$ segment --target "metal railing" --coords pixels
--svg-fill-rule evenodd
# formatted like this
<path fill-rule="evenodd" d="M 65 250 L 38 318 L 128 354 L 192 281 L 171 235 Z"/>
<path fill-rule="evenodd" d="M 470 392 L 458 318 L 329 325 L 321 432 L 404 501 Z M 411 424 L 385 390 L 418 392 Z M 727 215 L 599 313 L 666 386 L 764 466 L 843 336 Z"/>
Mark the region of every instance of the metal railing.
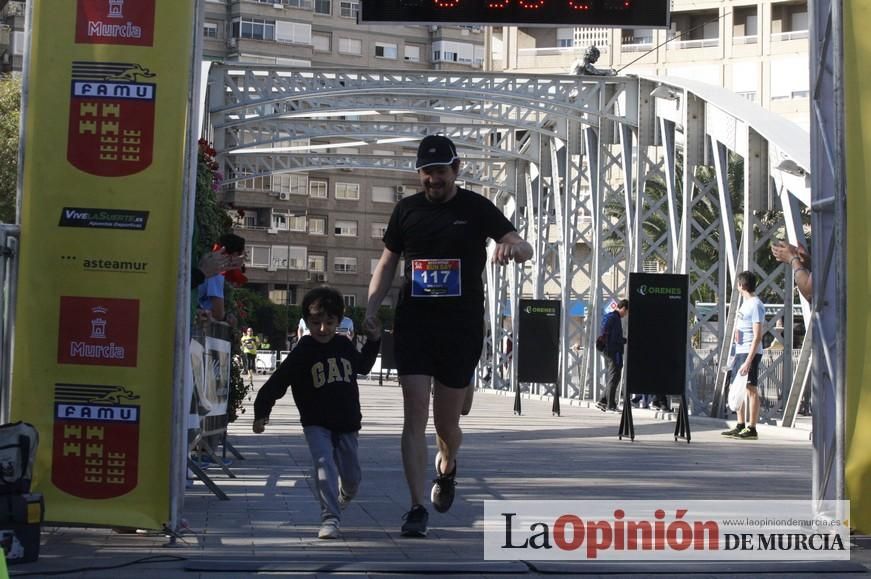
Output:
<path fill-rule="evenodd" d="M 15 322 L 15 305 L 17 288 L 18 256 L 20 236 L 20 228 L 16 225 L 0 224 L 0 423 L 8 423 L 10 412 L 10 401 L 13 348 L 13 337 Z"/>

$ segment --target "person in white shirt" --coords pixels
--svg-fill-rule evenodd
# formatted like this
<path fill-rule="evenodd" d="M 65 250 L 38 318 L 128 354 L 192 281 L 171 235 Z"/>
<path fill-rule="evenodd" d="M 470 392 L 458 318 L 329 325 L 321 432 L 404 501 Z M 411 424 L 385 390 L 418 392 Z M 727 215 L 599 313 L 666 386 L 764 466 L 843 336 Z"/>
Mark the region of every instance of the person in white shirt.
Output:
<path fill-rule="evenodd" d="M 758 440 L 756 426 L 760 411 L 760 401 L 758 391 L 758 371 L 762 356 L 762 325 L 765 319 L 765 311 L 763 303 L 755 294 L 757 280 L 755 274 L 749 271 L 745 271 L 738 274 L 736 282 L 743 301 L 736 318 L 734 337 L 735 356 L 732 367 L 732 376 L 747 376 L 746 395 L 745 400 L 739 407 L 737 411 L 738 422 L 735 428 L 725 431 L 722 435 L 745 440 Z"/>

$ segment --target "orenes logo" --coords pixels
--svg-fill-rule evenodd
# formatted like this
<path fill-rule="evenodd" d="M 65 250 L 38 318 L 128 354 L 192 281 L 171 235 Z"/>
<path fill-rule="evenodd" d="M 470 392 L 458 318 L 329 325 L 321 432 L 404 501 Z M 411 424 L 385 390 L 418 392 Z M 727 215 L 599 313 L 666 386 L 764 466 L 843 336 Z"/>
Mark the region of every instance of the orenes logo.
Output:
<path fill-rule="evenodd" d="M 647 286 L 645 285 L 640 285 L 637 291 L 640 295 L 645 296 L 647 295 Z"/>

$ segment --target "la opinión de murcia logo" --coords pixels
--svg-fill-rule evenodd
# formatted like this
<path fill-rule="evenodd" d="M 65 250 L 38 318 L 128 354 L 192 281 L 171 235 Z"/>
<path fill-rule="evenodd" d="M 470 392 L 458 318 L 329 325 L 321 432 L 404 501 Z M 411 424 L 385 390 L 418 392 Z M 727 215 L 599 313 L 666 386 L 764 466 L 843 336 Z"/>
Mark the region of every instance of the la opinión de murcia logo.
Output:
<path fill-rule="evenodd" d="M 75 167 L 89 174 L 106 177 L 128 176 L 142 171 L 151 165 L 153 153 L 156 92 L 156 84 L 144 81 L 157 75 L 139 63 L 111 63 L 76 61 L 73 65 L 68 136 L 67 159 Z"/>
<path fill-rule="evenodd" d="M 135 367 L 137 363 L 139 308 L 139 301 L 130 299 L 77 297 L 62 296 L 60 305 L 58 355 L 58 362 L 64 364 L 78 364 Z"/>
<path fill-rule="evenodd" d="M 155 0 L 78 0 L 76 35 L 76 42 L 82 44 L 106 44 L 152 46 L 153 42 L 155 19 Z"/>

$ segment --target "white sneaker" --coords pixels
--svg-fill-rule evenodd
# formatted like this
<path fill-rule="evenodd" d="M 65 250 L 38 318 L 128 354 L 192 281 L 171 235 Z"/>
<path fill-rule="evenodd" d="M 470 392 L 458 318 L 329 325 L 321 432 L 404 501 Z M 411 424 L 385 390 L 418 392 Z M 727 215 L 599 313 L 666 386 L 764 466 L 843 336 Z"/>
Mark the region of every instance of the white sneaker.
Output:
<path fill-rule="evenodd" d="M 340 525 L 338 519 L 328 519 L 323 521 L 318 533 L 318 539 L 337 539 L 340 535 Z"/>

